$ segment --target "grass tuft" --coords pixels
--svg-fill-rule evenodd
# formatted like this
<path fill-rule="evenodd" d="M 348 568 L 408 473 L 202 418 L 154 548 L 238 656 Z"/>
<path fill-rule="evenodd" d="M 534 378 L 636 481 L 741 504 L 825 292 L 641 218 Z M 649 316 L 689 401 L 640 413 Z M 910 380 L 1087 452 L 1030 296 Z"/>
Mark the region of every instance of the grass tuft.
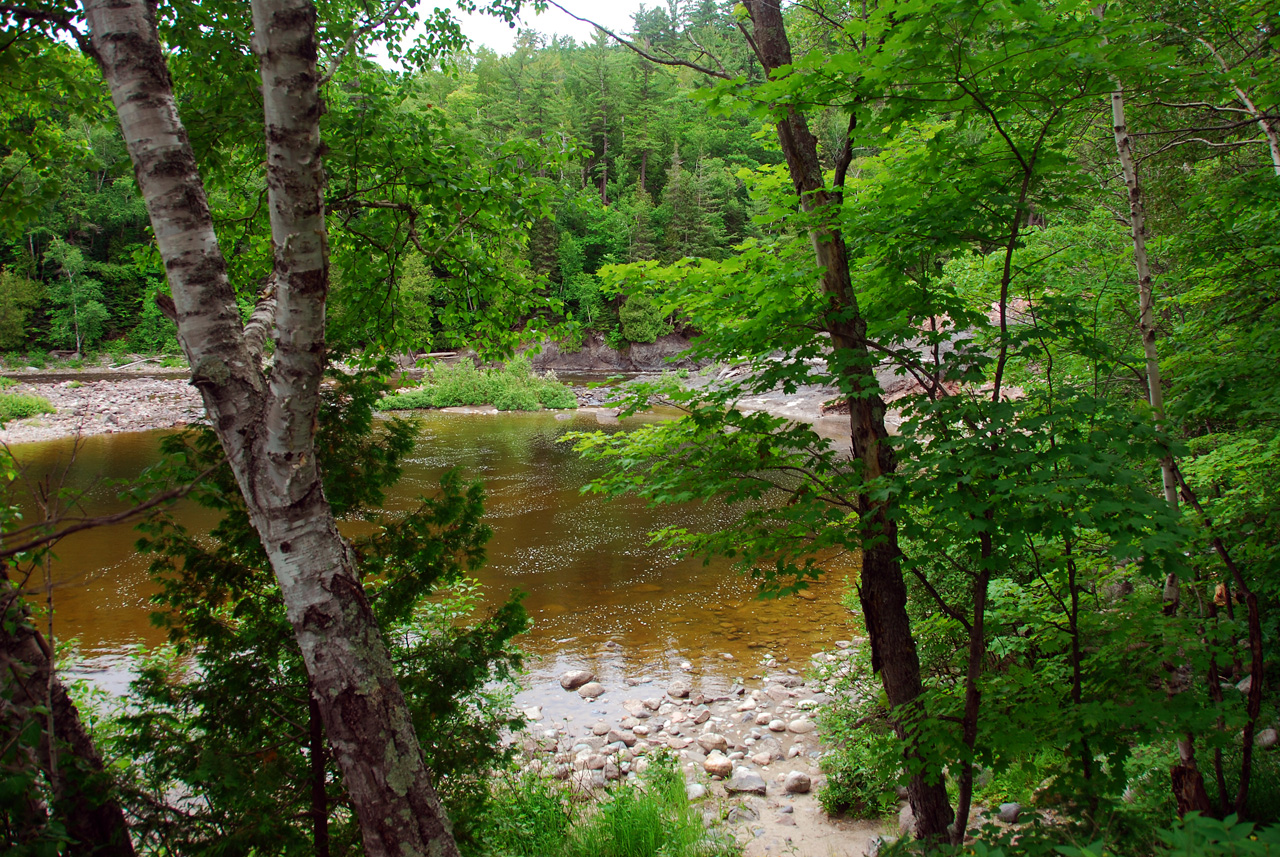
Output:
<path fill-rule="evenodd" d="M 50 414 L 56 412 L 50 402 L 41 396 L 13 393 L 0 393 L 0 427 L 12 420 L 21 419 L 43 414 Z M 0 385 L 0 389 L 13 385 L 11 384 Z"/>

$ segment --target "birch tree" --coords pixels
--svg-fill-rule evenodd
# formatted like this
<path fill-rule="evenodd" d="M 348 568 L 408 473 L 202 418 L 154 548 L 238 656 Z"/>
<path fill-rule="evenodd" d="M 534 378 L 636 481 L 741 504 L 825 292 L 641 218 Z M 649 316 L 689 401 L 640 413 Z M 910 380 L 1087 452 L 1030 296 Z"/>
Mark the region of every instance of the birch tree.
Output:
<path fill-rule="evenodd" d="M 326 359 L 325 318 L 329 259 L 324 200 L 325 179 L 319 123 L 324 107 L 320 94 L 316 8 L 306 0 L 257 0 L 252 5 L 253 49 L 259 60 L 266 139 L 266 181 L 274 257 L 271 281 L 247 323 L 241 317 L 192 147 L 178 111 L 165 53 L 157 31 L 157 6 L 144 0 L 85 0 L 82 11 L 89 30 L 81 45 L 95 59 L 110 90 L 171 287 L 179 339 L 192 368 L 192 384 L 198 388 L 278 580 L 310 679 L 325 731 L 359 821 L 367 854 L 458 854 L 445 813 L 436 794 L 348 544 L 340 537 L 321 482 L 314 445 L 320 381 Z M 270 368 L 263 368 L 263 351 L 269 337 L 275 349 Z M 380 10 L 388 18 L 405 5 L 397 2 Z"/>

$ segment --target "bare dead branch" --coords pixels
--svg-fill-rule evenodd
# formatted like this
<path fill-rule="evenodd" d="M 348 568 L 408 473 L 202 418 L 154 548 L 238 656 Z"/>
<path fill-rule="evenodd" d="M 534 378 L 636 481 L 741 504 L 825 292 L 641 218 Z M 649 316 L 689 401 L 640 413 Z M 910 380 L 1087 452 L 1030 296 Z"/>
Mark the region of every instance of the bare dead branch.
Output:
<path fill-rule="evenodd" d="M 689 68 L 712 77 L 723 79 L 730 79 L 728 74 L 722 69 L 718 70 L 709 68 L 690 61 L 681 59 L 664 50 L 665 59 L 645 50 L 636 43 L 626 39 L 592 20 L 576 15 L 554 0 L 547 0 L 548 4 L 556 8 L 566 15 L 580 22 L 591 25 L 618 43 L 631 50 L 649 61 L 662 65 Z"/>

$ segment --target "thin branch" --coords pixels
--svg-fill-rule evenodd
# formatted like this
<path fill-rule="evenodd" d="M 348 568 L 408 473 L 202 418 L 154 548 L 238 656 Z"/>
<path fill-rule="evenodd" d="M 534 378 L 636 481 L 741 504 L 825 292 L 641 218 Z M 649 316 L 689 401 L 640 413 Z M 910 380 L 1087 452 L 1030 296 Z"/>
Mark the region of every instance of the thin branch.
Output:
<path fill-rule="evenodd" d="M 329 67 L 319 79 L 318 86 L 323 86 L 329 82 L 349 55 L 359 40 L 374 30 L 384 25 L 411 1 L 409 0 L 396 0 L 386 11 L 383 15 L 372 19 L 365 25 L 357 28 L 346 41 L 335 57 L 331 60 Z"/>
<path fill-rule="evenodd" d="M 836 193 L 838 203 L 843 201 L 843 193 L 848 171 L 853 159 L 852 137 L 857 125 L 856 113 L 851 111 L 843 147 L 836 165 L 833 182 Z"/>
<path fill-rule="evenodd" d="M 138 505 L 114 514 L 93 517 L 63 518 L 59 521 L 75 521 L 61 529 L 33 538 L 19 544 L 0 547 L 0 560 L 5 558 L 51 544 L 79 531 L 131 521 L 161 505 L 184 497 L 202 481 L 220 467 L 221 462 L 198 474 L 192 482 L 161 493 Z M 39 528 L 42 524 L 35 524 L 3 534 L 3 539 L 11 538 L 16 534 Z"/>
<path fill-rule="evenodd" d="M 972 625 L 964 615 L 947 604 L 940 594 L 923 573 L 913 566 L 909 566 L 908 570 L 922 583 L 926 590 L 934 599 L 945 613 L 950 617 L 960 623 L 967 633 L 972 633 Z"/>
<path fill-rule="evenodd" d="M 685 67 L 713 77 L 727 80 L 731 78 L 722 68 L 718 70 L 709 68 L 690 61 L 680 59 L 664 50 L 663 53 L 667 55 L 666 60 L 643 49 L 637 44 L 622 37 L 594 21 L 577 15 L 571 12 L 554 0 L 547 0 L 548 4 L 554 7 L 574 20 L 591 25 L 615 41 L 646 59 L 659 65 Z"/>
<path fill-rule="evenodd" d="M 0 15 L 8 15 L 20 21 L 32 23 L 43 23 L 53 25 L 54 29 L 66 32 L 76 43 L 81 52 L 96 62 L 98 57 L 88 38 L 75 24 L 71 17 L 46 10 L 39 10 L 17 5 L 0 5 Z"/>

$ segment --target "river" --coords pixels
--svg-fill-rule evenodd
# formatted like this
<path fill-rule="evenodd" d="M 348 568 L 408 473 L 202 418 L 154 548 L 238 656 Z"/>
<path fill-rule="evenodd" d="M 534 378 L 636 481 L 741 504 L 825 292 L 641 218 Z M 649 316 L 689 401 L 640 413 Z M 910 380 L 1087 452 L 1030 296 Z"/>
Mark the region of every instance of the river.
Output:
<path fill-rule="evenodd" d="M 610 499 L 580 491 L 599 466 L 579 459 L 559 438 L 567 431 L 599 428 L 594 413 L 477 415 L 428 412 L 419 417 L 421 430 L 400 482 L 389 494 L 388 512 L 410 508 L 418 495 L 432 490 L 443 471 L 454 466 L 486 485 L 486 520 L 494 531 L 486 565 L 477 573 L 487 604 L 501 603 L 513 589 L 524 590 L 533 628 L 519 643 L 529 656 L 520 704 L 543 706 L 551 716 L 575 716 L 583 705 L 605 715 L 622 703 L 622 693 L 613 692 L 589 704 L 560 689 L 555 677 L 568 668 L 589 667 L 612 692 L 643 676 L 660 683 L 690 664 L 695 687 L 719 688 L 763 673 L 767 659 L 803 670 L 810 654 L 857 633 L 838 597 L 854 570 L 849 564 L 831 570 L 806 598 L 758 601 L 751 581 L 733 572 L 726 562 L 681 559 L 650 543 L 649 532 L 664 526 L 711 527 L 728 521 L 726 509 L 713 503 L 650 509 L 634 498 Z M 116 526 L 74 535 L 59 544 L 51 572 L 55 635 L 61 640 L 77 639 L 80 657 L 76 671 L 111 691 L 122 692 L 128 682 L 129 649 L 161 643 L 165 635 L 149 623 L 149 598 L 156 590 L 134 545 L 137 537 L 130 527 Z M 66 485 L 84 493 L 87 514 L 102 514 L 122 507 L 117 487 L 157 461 L 161 431 L 93 436 L 81 441 Z M 16 445 L 14 452 L 33 474 L 49 474 L 66 466 L 73 444 L 70 440 Z M 174 513 L 192 529 L 207 529 L 213 521 L 207 511 L 185 502 Z"/>

